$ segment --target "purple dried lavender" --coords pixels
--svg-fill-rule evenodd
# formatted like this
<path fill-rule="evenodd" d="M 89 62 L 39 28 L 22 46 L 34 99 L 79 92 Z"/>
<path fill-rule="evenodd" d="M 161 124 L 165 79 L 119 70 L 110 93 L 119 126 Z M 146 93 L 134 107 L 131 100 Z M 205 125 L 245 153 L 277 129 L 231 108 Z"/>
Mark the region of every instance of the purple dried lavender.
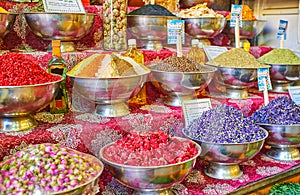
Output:
<path fill-rule="evenodd" d="M 300 107 L 294 103 L 292 99 L 286 96 L 281 96 L 269 102 L 269 104 L 260 108 L 260 109 L 253 113 L 252 117 L 255 122 L 257 123 L 270 124 L 283 125 L 300 124 Z"/>
<path fill-rule="evenodd" d="M 258 124 L 255 124 L 253 120 L 250 118 L 245 117 L 241 111 L 231 106 L 221 105 L 209 110 L 202 113 L 202 116 L 194 120 L 184 131 L 187 136 L 195 140 L 203 142 L 218 143 L 222 144 L 227 143 L 245 143 L 257 141 L 262 139 L 266 137 L 265 131 L 261 130 Z"/>

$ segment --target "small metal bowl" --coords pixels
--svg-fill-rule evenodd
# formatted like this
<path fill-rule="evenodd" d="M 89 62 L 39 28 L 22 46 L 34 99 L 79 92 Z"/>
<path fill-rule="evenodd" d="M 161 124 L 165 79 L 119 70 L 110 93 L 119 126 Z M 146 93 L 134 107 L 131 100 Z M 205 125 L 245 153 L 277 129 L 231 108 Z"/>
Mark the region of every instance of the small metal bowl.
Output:
<path fill-rule="evenodd" d="M 185 161 L 174 164 L 165 165 L 159 166 L 132 166 L 115 163 L 108 160 L 103 156 L 103 152 L 105 148 L 113 143 L 103 147 L 100 151 L 100 159 L 107 165 L 108 169 L 113 176 L 117 179 L 117 181 L 126 186 L 133 189 L 140 194 L 170 194 L 169 189 L 173 186 L 182 182 L 185 178 L 190 172 L 194 166 L 196 162 L 197 157 L 201 152 L 201 148 L 198 144 L 194 142 L 198 151 L 198 154 L 192 158 Z M 178 139 L 184 140 L 187 138 L 182 138 L 178 137 Z"/>
<path fill-rule="evenodd" d="M 185 25 L 185 32 L 195 38 L 199 39 L 208 38 L 212 38 L 222 32 L 226 24 L 226 18 L 224 17 L 204 17 L 200 18 L 182 18 L 183 21 L 184 19 Z"/>
<path fill-rule="evenodd" d="M 172 106 L 181 106 L 182 101 L 196 99 L 196 92 L 204 89 L 212 80 L 213 76 L 217 69 L 213 67 L 204 65 L 210 71 L 202 72 L 170 72 L 155 70 L 155 64 L 149 68 L 151 68 L 150 79 L 154 86 L 161 90 L 162 92 L 167 94 L 168 96 L 165 101 L 165 104 Z"/>
<path fill-rule="evenodd" d="M 271 67 L 270 76 L 272 84 L 273 90 L 273 91 L 278 92 L 287 92 L 288 90 L 288 86 L 292 85 L 295 81 L 299 81 L 300 79 L 300 64 L 295 65 L 279 64 L 269 64 Z"/>
<path fill-rule="evenodd" d="M 40 110 L 49 105 L 56 95 L 58 91 L 61 81 L 62 83 L 63 77 L 58 81 L 41 84 L 20 86 L 0 86 L 0 131 L 9 132 L 26 130 L 36 127 L 37 123 L 33 117 L 32 114 L 39 110 Z"/>
<path fill-rule="evenodd" d="M 266 141 L 267 144 L 271 146 L 271 149 L 267 151 L 267 155 L 272 158 L 278 160 L 288 161 L 295 160 L 299 160 L 300 158 L 300 153 L 298 148 L 300 145 L 300 124 L 290 125 L 286 125 L 264 124 L 258 124 L 262 127 L 268 130 L 269 132 L 269 136 Z"/>
<path fill-rule="evenodd" d="M 265 20 L 242 20 L 241 23 L 242 23 L 242 27 L 240 27 L 240 38 L 243 39 L 251 39 L 255 36 L 262 32 L 266 22 Z M 228 20 L 223 32 L 231 36 L 234 36 L 235 34 L 235 29 L 234 27 L 230 27 L 230 21 Z"/>
<path fill-rule="evenodd" d="M 137 40 L 142 40 L 140 41 L 145 42 L 145 48 L 151 50 L 158 50 L 163 48 L 166 43 L 167 39 L 167 21 L 169 20 L 173 20 L 180 19 L 174 16 L 162 16 L 140 15 L 127 15 L 127 28 L 128 32 L 134 36 Z"/>
<path fill-rule="evenodd" d="M 9 32 L 10 32 L 14 24 L 17 14 L 9 13 L 0 13 L 0 37 L 2 38 Z"/>
<path fill-rule="evenodd" d="M 183 134 L 187 137 L 197 142 L 201 147 L 202 151 L 200 155 L 201 158 L 209 162 L 209 166 L 204 169 L 205 174 L 213 178 L 226 180 L 229 179 L 235 179 L 241 177 L 243 173 L 239 166 L 240 163 L 245 162 L 252 158 L 259 153 L 262 148 L 266 138 L 268 137 L 268 133 L 265 129 L 261 128 L 260 130 L 265 132 L 266 136 L 262 139 L 256 141 L 244 143 L 235 143 L 229 144 L 214 143 L 204 142 L 199 139 L 196 139 L 187 135 L 189 134 L 183 130 Z"/>
<path fill-rule="evenodd" d="M 62 40 L 62 45 L 66 45 L 62 48 L 68 49 L 62 51 L 76 51 L 75 45 L 72 41 L 78 40 L 82 38 L 87 34 L 88 34 L 92 27 L 94 23 L 95 14 L 66 13 L 57 13 L 35 12 L 30 12 L 28 13 L 24 13 L 26 21 L 29 27 L 34 34 L 44 40 Z"/>

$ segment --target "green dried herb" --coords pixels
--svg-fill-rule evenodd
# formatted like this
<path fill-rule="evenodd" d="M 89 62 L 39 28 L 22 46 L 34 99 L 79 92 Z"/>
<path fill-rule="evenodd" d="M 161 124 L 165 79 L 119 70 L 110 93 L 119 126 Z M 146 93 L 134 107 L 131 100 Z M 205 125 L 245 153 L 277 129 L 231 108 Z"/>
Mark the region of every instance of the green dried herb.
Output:
<path fill-rule="evenodd" d="M 280 64 L 295 65 L 299 65 L 300 63 L 300 58 L 292 51 L 288 49 L 280 48 L 276 48 L 269 52 L 259 58 L 258 59 L 259 62 L 267 64 Z"/>
<path fill-rule="evenodd" d="M 271 189 L 268 195 L 299 195 L 300 193 L 300 185 L 299 183 L 285 182 L 286 183 L 276 184 L 271 188 Z"/>

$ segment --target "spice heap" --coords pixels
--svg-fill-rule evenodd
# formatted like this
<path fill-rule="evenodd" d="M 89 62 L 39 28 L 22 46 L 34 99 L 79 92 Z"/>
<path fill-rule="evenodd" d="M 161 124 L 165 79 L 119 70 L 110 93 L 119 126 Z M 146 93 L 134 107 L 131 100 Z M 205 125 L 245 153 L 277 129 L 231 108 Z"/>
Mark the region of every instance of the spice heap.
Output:
<path fill-rule="evenodd" d="M 204 4 L 199 4 L 188 9 L 182 10 L 178 13 L 178 17 L 185 18 L 192 18 L 209 17 L 224 17 L 224 16 L 215 12 L 214 10 L 207 7 L 207 3 L 202 3 Z"/>
<path fill-rule="evenodd" d="M 178 6 L 179 8 L 178 4 L 179 0 L 156 0 L 155 3 L 164 7 L 170 11 L 173 12 L 173 13 L 178 11 Z M 151 0 L 143 0 L 145 2 L 145 6 L 146 5 L 151 3 Z"/>
<path fill-rule="evenodd" d="M 269 195 L 296 195 L 300 193 L 300 185 L 299 183 L 285 182 L 283 183 L 276 183 L 270 190 L 268 194 Z"/>
<path fill-rule="evenodd" d="M 256 16 L 255 18 L 253 10 L 247 5 L 245 4 L 242 4 L 242 9 L 241 14 L 242 16 L 242 20 L 256 20 Z M 227 19 L 231 19 L 231 13 L 229 13 L 226 17 Z"/>
<path fill-rule="evenodd" d="M 215 70 L 213 68 L 208 66 L 204 66 L 200 64 L 198 64 L 191 60 L 185 57 L 183 57 L 171 56 L 159 62 L 153 66 L 153 70 L 156 70 L 168 72 L 210 72 Z"/>
<path fill-rule="evenodd" d="M 265 138 L 266 136 L 265 131 L 261 130 L 257 124 L 250 118 L 245 117 L 241 111 L 231 106 L 221 105 L 206 111 L 202 113 L 201 117 L 194 120 L 184 131 L 186 135 L 193 139 L 198 140 L 202 142 L 215 143 L 223 144 L 240 143 L 247 143 L 257 141 Z"/>
<path fill-rule="evenodd" d="M 0 7 L 0 13 L 10 13 L 2 7 Z"/>
<path fill-rule="evenodd" d="M 30 12 L 45 12 L 43 1 L 44 0 L 39 0 L 37 4 L 30 9 Z"/>
<path fill-rule="evenodd" d="M 127 14 L 130 15 L 142 15 L 159 16 L 176 16 L 169 11 L 169 10 L 162 6 L 157 4 L 147 4 L 135 10 L 134 10 Z"/>
<path fill-rule="evenodd" d="M 268 124 L 285 125 L 300 124 L 300 107 L 294 103 L 292 99 L 288 97 L 285 96 L 281 96 L 269 102 L 269 104 L 260 108 L 260 109 L 253 113 L 253 117 L 252 115 L 253 120 L 257 122 L 257 123 Z"/>
<path fill-rule="evenodd" d="M 45 143 L 45 144 L 32 145 L 18 152 L 11 156 L 2 163 L 0 169 L 0 192 L 5 192 L 8 194 L 48 194 L 66 190 L 72 189 L 87 182 L 97 176 L 103 168 L 98 164 L 94 162 L 90 159 L 78 152 L 56 144 Z"/>
<path fill-rule="evenodd" d="M 185 139 L 179 139 L 175 137 L 172 137 L 162 132 L 133 132 L 128 134 L 120 140 L 112 144 L 105 147 L 103 151 L 103 156 L 108 160 L 117 163 L 126 165 L 137 166 L 156 166 L 172 164 L 188 160 L 198 154 L 197 150 L 194 143 L 189 140 Z"/>
<path fill-rule="evenodd" d="M 269 67 L 269 66 L 262 64 L 259 62 L 258 62 L 256 58 L 248 52 L 246 51 L 242 48 L 233 48 L 219 55 L 215 58 L 207 62 L 207 64 L 216 66 L 234 68 L 260 68 Z"/>
<path fill-rule="evenodd" d="M 0 86 L 18 86 L 29 85 L 42 84 L 57 81 L 61 79 L 61 77 L 49 73 L 38 65 L 36 62 L 36 60 L 29 56 L 13 52 L 5 54 L 0 55 Z"/>
<path fill-rule="evenodd" d="M 134 61 L 132 58 L 124 56 L 120 54 L 94 54 L 89 57 L 85 59 L 72 68 L 66 75 L 73 76 L 89 78 L 116 78 L 124 76 L 140 75 L 147 74 L 150 70 L 145 66 Z"/>
<path fill-rule="evenodd" d="M 259 58 L 258 59 L 259 62 L 266 64 L 275 64 L 292 65 L 300 65 L 300 59 L 294 52 L 289 49 L 281 48 L 276 48 L 272 50 Z"/>

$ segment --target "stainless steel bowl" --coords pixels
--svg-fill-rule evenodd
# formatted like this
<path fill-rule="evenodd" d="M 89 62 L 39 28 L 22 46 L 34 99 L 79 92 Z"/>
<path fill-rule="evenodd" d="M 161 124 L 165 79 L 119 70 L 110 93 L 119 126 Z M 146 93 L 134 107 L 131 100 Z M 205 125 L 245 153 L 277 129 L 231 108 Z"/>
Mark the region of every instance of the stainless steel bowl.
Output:
<path fill-rule="evenodd" d="M 0 37 L 3 38 L 12 28 L 14 24 L 17 14 L 9 13 L 0 13 Z"/>
<path fill-rule="evenodd" d="M 269 132 L 269 136 L 266 141 L 266 143 L 272 148 L 267 151 L 267 155 L 274 159 L 287 161 L 292 160 L 298 160 L 300 159 L 300 155 L 298 147 L 300 146 L 300 124 L 290 125 L 284 125 L 264 124 L 260 124 L 260 126 L 268 130 Z"/>
<path fill-rule="evenodd" d="M 128 32 L 134 36 L 137 40 L 140 40 L 145 43 L 145 48 L 151 50 L 157 50 L 162 49 L 165 44 L 166 44 L 167 38 L 167 21 L 169 20 L 173 20 L 180 19 L 174 16 L 161 16 L 139 15 L 127 15 L 127 28 Z"/>
<path fill-rule="evenodd" d="M 183 181 L 190 172 L 194 166 L 197 158 L 201 152 L 201 148 L 198 144 L 194 142 L 198 151 L 198 154 L 192 158 L 188 160 L 174 164 L 165 165 L 159 166 L 132 166 L 115 163 L 108 160 L 103 156 L 103 152 L 108 145 L 104 147 L 100 150 L 100 159 L 107 165 L 108 169 L 113 176 L 122 184 L 139 192 L 141 192 L 137 194 L 171 194 L 167 193 L 169 188 Z M 183 140 L 187 138 L 181 138 L 177 138 Z M 110 145 L 114 143 L 108 144 Z"/>
<path fill-rule="evenodd" d="M 200 18 L 182 18 L 183 21 L 184 19 L 185 25 L 185 32 L 195 38 L 199 39 L 208 38 L 212 38 L 222 32 L 226 24 L 226 18 L 224 17 L 204 17 Z"/>
<path fill-rule="evenodd" d="M 182 101 L 196 99 L 196 92 L 202 90 L 208 86 L 212 79 L 214 74 L 217 70 L 216 68 L 204 65 L 210 71 L 202 72 L 171 72 L 161 71 L 155 70 L 155 65 L 150 67 L 151 69 L 150 79 L 154 86 L 161 90 L 162 92 L 167 94 L 168 96 L 165 101 L 165 104 L 172 106 L 181 106 Z"/>
<path fill-rule="evenodd" d="M 74 150 L 70 148 L 68 148 L 68 150 L 79 155 L 83 158 L 87 159 L 96 166 L 99 167 L 99 170 L 97 170 L 97 175 L 96 175 L 92 178 L 84 183 L 81 184 L 77 186 L 72 189 L 62 191 L 58 191 L 53 193 L 49 193 L 49 195 L 74 195 L 91 194 L 95 194 L 98 192 L 99 186 L 98 181 L 103 171 L 104 167 L 103 163 L 98 159 L 95 157 L 91 155 Z M 8 163 L 9 159 L 6 159 L 0 163 L 0 168 L 4 165 Z"/>
<path fill-rule="evenodd" d="M 50 104 L 51 101 L 53 100 L 57 93 L 61 82 L 63 79 L 62 77 L 58 81 L 41 84 L 21 86 L 0 86 L 0 131 L 8 132 L 17 131 L 27 130 L 35 127 L 37 124 L 32 115 L 34 113 Z"/>
<path fill-rule="evenodd" d="M 261 128 L 260 131 L 264 131 L 266 136 L 262 139 L 256 141 L 244 143 L 226 144 L 204 142 L 199 139 L 196 139 L 192 137 L 189 137 L 187 132 L 183 131 L 183 134 L 195 141 L 201 146 L 202 151 L 200 155 L 201 158 L 209 162 L 209 166 L 204 169 L 205 174 L 213 178 L 222 179 L 226 180 L 227 179 L 232 179 L 239 178 L 243 173 L 239 166 L 240 163 L 245 162 L 252 158 L 259 153 L 262 148 L 266 138 L 268 137 L 268 133 L 265 129 Z"/>
<path fill-rule="evenodd" d="M 293 85 L 294 82 L 300 80 L 300 64 L 295 65 L 275 64 L 270 64 L 271 68 L 270 75 L 271 80 L 273 89 L 273 91 L 278 92 L 287 92 L 288 90 L 288 86 Z"/>
<path fill-rule="evenodd" d="M 265 27 L 266 21 L 264 20 L 242 20 L 241 23 L 242 23 L 242 27 L 240 27 L 240 39 L 251 39 L 263 31 L 264 25 Z M 230 27 L 230 21 L 227 21 L 227 23 L 223 31 L 225 33 L 231 36 L 235 36 L 235 29 L 234 27 Z"/>
<path fill-rule="evenodd" d="M 73 82 L 73 90 L 76 90 L 80 95 L 96 104 L 96 108 L 95 113 L 102 116 L 109 117 L 116 117 L 126 115 L 130 113 L 129 108 L 127 102 L 131 96 L 137 94 L 147 80 L 150 71 L 142 75 L 127 76 L 123 76 L 118 78 L 87 78 L 74 76 L 67 74 Z"/>
<path fill-rule="evenodd" d="M 78 40 L 88 34 L 92 27 L 94 23 L 95 14 L 90 14 L 68 13 L 57 13 L 35 12 L 30 12 L 28 13 L 24 13 L 26 21 L 29 27 L 33 33 L 44 40 L 55 40 L 53 39 L 61 40 L 63 43 L 68 44 L 69 50 L 67 51 L 72 51 L 76 50 L 73 41 Z"/>
<path fill-rule="evenodd" d="M 241 68 L 227 67 L 223 67 L 217 66 L 218 70 L 216 74 L 216 80 L 218 83 L 226 88 L 226 95 L 232 98 L 236 98 L 238 99 L 243 98 L 247 98 L 248 96 L 248 89 L 256 85 L 257 81 L 257 68 Z"/>

